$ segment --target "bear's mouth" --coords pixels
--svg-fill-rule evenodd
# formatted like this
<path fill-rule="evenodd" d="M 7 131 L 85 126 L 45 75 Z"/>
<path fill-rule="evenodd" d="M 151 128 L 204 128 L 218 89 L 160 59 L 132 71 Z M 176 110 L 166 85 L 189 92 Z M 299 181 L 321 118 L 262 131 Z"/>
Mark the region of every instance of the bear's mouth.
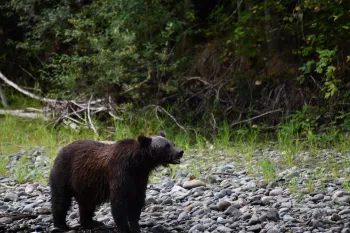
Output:
<path fill-rule="evenodd" d="M 181 160 L 180 162 L 181 158 L 176 158 L 172 160 L 171 163 L 174 164 L 180 164 Z"/>
<path fill-rule="evenodd" d="M 180 164 L 181 161 L 180 160 L 182 157 L 184 153 L 184 151 L 180 150 L 179 149 L 178 153 L 175 154 L 177 155 L 172 156 L 171 162 L 169 163 L 174 164 Z"/>

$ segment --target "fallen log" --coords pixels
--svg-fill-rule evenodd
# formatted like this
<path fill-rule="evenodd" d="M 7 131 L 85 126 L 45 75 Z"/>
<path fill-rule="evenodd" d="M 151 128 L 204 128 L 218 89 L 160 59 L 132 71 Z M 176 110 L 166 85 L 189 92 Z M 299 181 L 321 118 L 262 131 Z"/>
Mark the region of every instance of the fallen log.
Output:
<path fill-rule="evenodd" d="M 0 115 L 9 115 L 23 118 L 36 119 L 43 119 L 44 121 L 48 121 L 51 119 L 42 113 L 30 112 L 26 111 L 26 109 L 20 110 L 10 110 L 0 109 Z"/>

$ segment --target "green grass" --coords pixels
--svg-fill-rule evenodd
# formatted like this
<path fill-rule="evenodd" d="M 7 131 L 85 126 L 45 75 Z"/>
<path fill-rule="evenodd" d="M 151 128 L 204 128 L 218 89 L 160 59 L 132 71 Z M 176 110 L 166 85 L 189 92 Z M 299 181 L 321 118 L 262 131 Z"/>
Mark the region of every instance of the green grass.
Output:
<path fill-rule="evenodd" d="M 202 150 L 206 148 L 206 141 L 204 137 L 197 131 L 195 132 L 196 146 L 199 150 Z"/>
<path fill-rule="evenodd" d="M 78 139 L 109 140 L 118 140 L 124 138 L 136 138 L 137 134 L 152 135 L 164 129 L 168 138 L 175 142 L 176 146 L 188 152 L 192 149 L 199 149 L 198 153 L 184 154 L 192 159 L 186 169 L 197 177 L 201 176 L 201 168 L 205 167 L 209 168 L 214 164 L 221 161 L 223 156 L 246 166 L 250 175 L 262 175 L 265 181 L 273 181 L 277 176 L 278 171 L 276 167 L 289 168 L 293 166 L 308 165 L 312 168 L 322 167 L 331 173 L 331 179 L 335 180 L 346 175 L 338 172 L 350 166 L 349 161 L 342 164 L 337 163 L 336 158 L 332 158 L 323 165 L 318 162 L 319 151 L 323 148 L 331 148 L 344 154 L 350 151 L 350 142 L 347 135 L 334 128 L 322 133 L 315 133 L 310 125 L 306 124 L 305 130 L 300 130 L 300 124 L 296 121 L 282 122 L 275 134 L 265 133 L 259 127 L 251 128 L 231 129 L 227 122 L 223 122 L 218 128 L 217 133 L 207 132 L 199 126 L 185 126 L 187 133 L 178 127 L 168 115 L 151 110 L 142 112 L 141 118 L 138 114 L 120 116 L 123 120 L 116 120 L 109 125 L 100 123 L 97 119 L 93 120 L 98 131 L 98 136 L 90 129 L 82 128 L 78 131 L 62 126 L 55 129 L 48 123 L 41 120 L 29 120 L 8 116 L 0 116 L 0 176 L 6 174 L 6 156 L 22 150 L 26 151 L 44 145 L 46 155 L 53 161 L 60 147 Z M 14 175 L 21 182 L 31 179 L 39 181 L 44 179 L 40 171 L 28 171 L 25 160 L 19 162 Z M 23 101 L 22 97 L 11 96 L 12 109 L 26 106 L 39 107 L 40 102 L 34 101 Z M 279 150 L 279 156 L 272 161 L 255 153 L 258 150 L 263 150 L 268 147 Z M 308 179 L 304 184 L 310 192 L 315 189 L 315 180 Z M 175 177 L 180 166 L 169 166 L 169 175 Z M 299 154 L 306 150 L 310 152 L 310 159 L 306 162 Z M 322 173 L 315 174 L 315 178 L 323 184 L 327 177 L 322 177 Z M 293 179 L 289 185 L 291 192 L 296 189 L 297 179 Z M 349 190 L 349 183 L 344 181 L 344 188 Z"/>
<path fill-rule="evenodd" d="M 262 171 L 263 176 L 265 181 L 269 182 L 275 180 L 277 171 L 274 163 L 268 159 L 266 158 L 261 158 L 258 163 Z"/>
<path fill-rule="evenodd" d="M 315 181 L 313 177 L 311 176 L 310 175 L 306 181 L 306 188 L 308 189 L 309 193 L 310 193 L 314 192 L 315 188 Z"/>
<path fill-rule="evenodd" d="M 6 169 L 7 164 L 7 160 L 6 157 L 0 157 L 0 177 L 3 176 L 5 176 L 7 172 L 7 167 Z"/>
<path fill-rule="evenodd" d="M 33 171 L 31 171 L 27 165 L 28 161 L 26 156 L 22 156 L 15 166 L 14 174 L 13 175 L 16 180 L 20 183 L 24 183 L 29 180 L 35 180 L 35 177 L 33 177 Z"/>
<path fill-rule="evenodd" d="M 231 141 L 232 133 L 229 125 L 227 121 L 224 121 L 222 126 L 220 128 L 218 133 L 213 139 L 215 146 L 219 148 L 223 148 L 225 149 L 231 147 Z"/>
<path fill-rule="evenodd" d="M 294 178 L 292 178 L 289 182 L 287 186 L 288 187 L 290 192 L 294 194 L 298 194 L 298 180 L 295 176 Z"/>
<path fill-rule="evenodd" d="M 0 155 L 8 155 L 22 150 L 26 150 L 40 146 L 45 146 L 48 153 L 49 157 L 53 157 L 57 152 L 58 148 L 76 139 L 86 138 L 91 139 L 96 139 L 96 136 L 89 130 L 81 130 L 78 132 L 71 129 L 67 129 L 62 127 L 56 130 L 51 127 L 45 122 L 41 120 L 29 120 L 8 116 L 7 115 L 0 117 Z"/>

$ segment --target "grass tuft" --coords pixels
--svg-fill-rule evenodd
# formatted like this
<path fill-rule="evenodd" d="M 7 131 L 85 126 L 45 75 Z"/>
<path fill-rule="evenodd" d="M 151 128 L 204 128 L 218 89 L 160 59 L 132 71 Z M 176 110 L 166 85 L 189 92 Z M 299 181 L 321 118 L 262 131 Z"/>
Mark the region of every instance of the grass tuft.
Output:
<path fill-rule="evenodd" d="M 261 158 L 258 164 L 262 170 L 263 176 L 265 181 L 269 182 L 275 180 L 275 179 L 277 175 L 277 170 L 274 163 L 268 159 L 266 158 Z"/>
<path fill-rule="evenodd" d="M 0 177 L 3 176 L 5 176 L 7 172 L 7 167 L 6 169 L 7 163 L 8 162 L 6 157 L 0 157 Z"/>

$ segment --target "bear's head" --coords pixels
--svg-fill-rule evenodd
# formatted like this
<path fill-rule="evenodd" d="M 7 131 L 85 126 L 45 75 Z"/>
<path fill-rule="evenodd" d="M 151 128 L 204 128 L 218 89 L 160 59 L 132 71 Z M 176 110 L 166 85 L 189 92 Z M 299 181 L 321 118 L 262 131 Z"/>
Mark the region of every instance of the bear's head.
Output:
<path fill-rule="evenodd" d="M 174 143 L 166 138 L 165 132 L 161 132 L 154 136 L 148 137 L 140 135 L 139 135 L 137 139 L 140 144 L 142 148 L 146 148 L 149 150 L 151 157 L 155 159 L 158 163 L 163 165 L 172 164 L 179 164 L 182 157 L 184 153 L 184 151 L 178 148 L 176 148 Z"/>

